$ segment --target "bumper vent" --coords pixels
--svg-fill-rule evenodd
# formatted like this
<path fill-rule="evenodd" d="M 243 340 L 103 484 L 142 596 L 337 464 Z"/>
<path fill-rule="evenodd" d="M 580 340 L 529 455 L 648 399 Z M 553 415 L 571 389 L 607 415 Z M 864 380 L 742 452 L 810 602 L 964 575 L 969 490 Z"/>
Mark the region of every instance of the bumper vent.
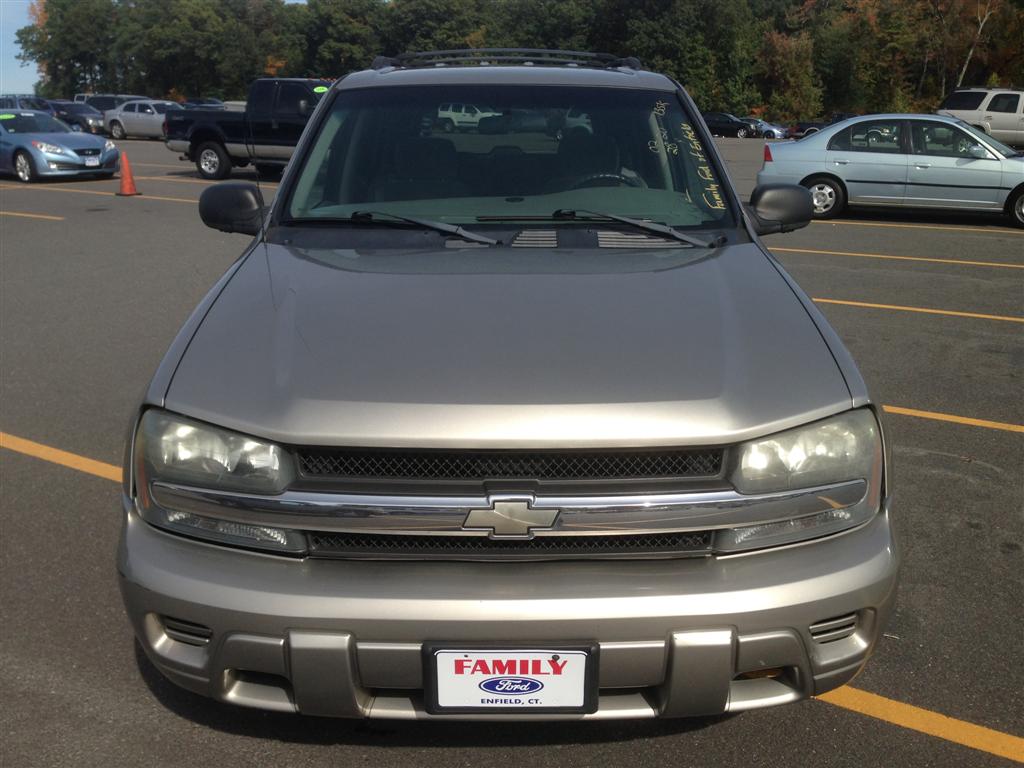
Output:
<path fill-rule="evenodd" d="M 511 247 L 526 248 L 556 248 L 558 245 L 558 238 L 556 230 L 541 230 L 525 229 L 516 235 L 511 243 Z"/>
<path fill-rule="evenodd" d="M 164 616 L 161 620 L 165 634 L 172 639 L 193 646 L 206 646 L 212 637 L 212 630 L 206 626 L 170 617 Z"/>
<path fill-rule="evenodd" d="M 623 248 L 627 249 L 644 248 L 666 248 L 685 247 L 685 244 L 673 239 L 656 235 L 638 234 L 609 230 L 602 230 L 597 233 L 599 248 Z"/>
<path fill-rule="evenodd" d="M 617 558 L 660 558 L 705 555 L 711 551 L 712 532 L 671 532 L 665 533 L 583 536 L 537 536 L 528 540 L 491 539 L 485 536 L 418 536 L 374 534 L 309 532 L 310 556 L 359 559 L 519 560 L 568 559 L 602 557 Z"/>
<path fill-rule="evenodd" d="M 857 628 L 858 622 L 858 616 L 855 612 L 847 615 L 821 621 L 811 625 L 809 629 L 812 638 L 816 643 L 823 644 L 833 642 L 844 639 L 853 635 Z"/>
<path fill-rule="evenodd" d="M 570 481 L 579 480 L 608 480 L 678 478 L 709 478 L 718 476 L 722 467 L 723 450 L 651 450 L 578 452 L 556 451 L 473 451 L 303 448 L 298 450 L 300 470 L 304 476 L 337 479 L 349 478 L 401 480 L 477 481 L 505 479 Z"/>
<path fill-rule="evenodd" d="M 94 156 L 100 155 L 100 149 L 79 149 L 75 150 L 76 154 L 83 157 Z"/>

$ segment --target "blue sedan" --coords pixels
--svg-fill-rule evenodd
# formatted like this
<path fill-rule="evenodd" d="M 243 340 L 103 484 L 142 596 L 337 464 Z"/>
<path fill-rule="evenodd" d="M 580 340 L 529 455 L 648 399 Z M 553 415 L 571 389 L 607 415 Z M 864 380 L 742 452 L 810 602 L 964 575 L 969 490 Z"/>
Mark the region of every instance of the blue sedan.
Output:
<path fill-rule="evenodd" d="M 958 119 L 934 115 L 889 114 L 854 118 L 829 126 L 798 141 L 765 145 L 763 166 L 756 183 L 800 183 L 812 192 L 815 218 L 826 219 L 839 215 L 848 205 L 985 212 L 1008 215 L 1013 224 L 1024 228 L 1024 155 Z"/>
<path fill-rule="evenodd" d="M 22 182 L 32 182 L 44 177 L 61 177 L 87 175 L 110 177 L 119 169 L 119 152 L 114 143 L 99 136 L 73 131 L 64 123 L 41 111 L 0 111 L 0 172 L 14 173 Z"/>

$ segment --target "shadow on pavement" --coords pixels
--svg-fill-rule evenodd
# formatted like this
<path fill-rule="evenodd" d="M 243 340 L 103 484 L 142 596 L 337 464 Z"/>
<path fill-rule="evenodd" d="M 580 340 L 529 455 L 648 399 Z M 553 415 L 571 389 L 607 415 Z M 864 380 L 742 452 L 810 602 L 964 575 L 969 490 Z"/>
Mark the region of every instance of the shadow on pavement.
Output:
<path fill-rule="evenodd" d="M 382 720 L 346 720 L 260 711 L 221 703 L 179 688 L 161 675 L 136 640 L 134 647 L 138 669 L 149 690 L 164 707 L 182 718 L 211 729 L 232 734 L 294 743 L 323 745 L 340 744 L 368 746 L 533 746 L 628 742 L 701 730 L 735 717 L 731 715 L 673 720 L 574 722 L 532 722 L 510 723 L 486 722 L 425 722 Z"/>

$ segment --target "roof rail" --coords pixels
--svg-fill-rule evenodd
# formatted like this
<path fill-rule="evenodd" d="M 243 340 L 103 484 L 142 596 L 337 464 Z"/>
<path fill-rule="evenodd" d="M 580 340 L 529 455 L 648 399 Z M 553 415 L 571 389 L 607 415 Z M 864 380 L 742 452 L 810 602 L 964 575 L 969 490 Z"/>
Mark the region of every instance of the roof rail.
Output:
<path fill-rule="evenodd" d="M 605 53 L 600 53 L 560 50 L 517 48 L 475 48 L 403 53 L 395 57 L 377 56 L 371 65 L 373 69 L 396 68 L 414 68 L 460 66 L 516 65 L 529 66 L 556 66 L 642 69 L 642 63 L 635 57 L 621 57 Z"/>

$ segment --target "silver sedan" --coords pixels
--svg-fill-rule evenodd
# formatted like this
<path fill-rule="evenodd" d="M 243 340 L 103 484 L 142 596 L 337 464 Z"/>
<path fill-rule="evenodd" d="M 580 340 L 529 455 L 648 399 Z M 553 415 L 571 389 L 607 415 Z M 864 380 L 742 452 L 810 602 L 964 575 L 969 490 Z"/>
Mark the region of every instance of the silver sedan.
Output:
<path fill-rule="evenodd" d="M 165 114 L 169 110 L 178 110 L 182 107 L 175 102 L 158 100 L 137 100 L 124 103 L 118 107 L 105 113 L 106 124 L 113 138 L 122 139 L 132 136 L 163 138 Z"/>
<path fill-rule="evenodd" d="M 1007 214 L 1015 225 L 1024 228 L 1024 155 L 957 119 L 934 115 L 891 114 L 860 117 L 837 123 L 795 142 L 766 145 L 763 166 L 757 177 L 757 183 L 798 183 L 812 190 L 815 218 L 828 219 L 839 215 L 848 205 L 972 211 Z"/>

